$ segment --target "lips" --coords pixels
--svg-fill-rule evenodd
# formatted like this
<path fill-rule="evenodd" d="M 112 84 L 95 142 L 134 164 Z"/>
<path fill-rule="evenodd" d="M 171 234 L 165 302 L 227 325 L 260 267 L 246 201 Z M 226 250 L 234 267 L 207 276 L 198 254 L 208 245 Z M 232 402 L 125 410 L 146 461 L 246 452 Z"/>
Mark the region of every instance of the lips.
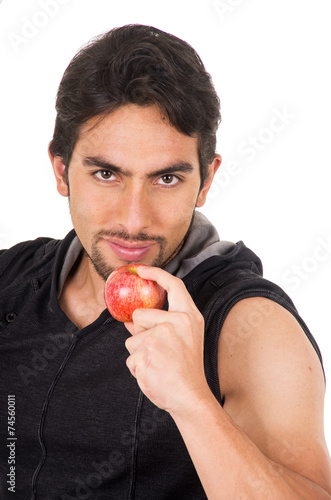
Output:
<path fill-rule="evenodd" d="M 118 258 L 125 261 L 136 262 L 140 261 L 142 259 L 147 255 L 154 245 L 154 243 L 144 244 L 139 243 L 131 244 L 127 242 L 123 242 L 119 243 L 112 240 L 106 240 L 107 243 L 112 250 Z"/>

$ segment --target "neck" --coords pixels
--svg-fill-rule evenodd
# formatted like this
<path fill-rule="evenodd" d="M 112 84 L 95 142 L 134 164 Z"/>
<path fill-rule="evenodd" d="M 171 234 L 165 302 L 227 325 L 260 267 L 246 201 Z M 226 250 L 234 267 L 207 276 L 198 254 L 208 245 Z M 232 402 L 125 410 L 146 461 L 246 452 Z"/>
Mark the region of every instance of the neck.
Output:
<path fill-rule="evenodd" d="M 104 289 L 105 283 L 103 278 L 99 276 L 87 255 L 84 251 L 81 256 L 73 267 L 65 281 L 59 301 L 61 307 L 71 321 L 79 328 L 83 328 L 97 319 L 106 306 L 104 300 Z"/>

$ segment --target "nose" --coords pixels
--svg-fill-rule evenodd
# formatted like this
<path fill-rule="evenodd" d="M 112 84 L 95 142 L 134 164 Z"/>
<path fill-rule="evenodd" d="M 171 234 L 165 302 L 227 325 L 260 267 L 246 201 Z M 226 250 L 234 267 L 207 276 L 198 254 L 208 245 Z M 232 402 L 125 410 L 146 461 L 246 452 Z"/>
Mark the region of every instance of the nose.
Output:
<path fill-rule="evenodd" d="M 151 203 L 149 199 L 147 191 L 144 185 L 136 185 L 133 183 L 125 188 L 119 201 L 118 218 L 117 223 L 125 229 L 128 233 L 133 235 L 145 230 L 151 226 L 152 211 L 151 210 Z"/>

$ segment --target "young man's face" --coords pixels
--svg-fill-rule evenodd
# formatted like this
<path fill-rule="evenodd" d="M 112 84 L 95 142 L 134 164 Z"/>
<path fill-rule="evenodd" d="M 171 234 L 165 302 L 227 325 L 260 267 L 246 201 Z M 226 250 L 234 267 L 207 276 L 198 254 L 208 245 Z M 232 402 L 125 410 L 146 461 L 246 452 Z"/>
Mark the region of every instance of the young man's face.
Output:
<path fill-rule="evenodd" d="M 191 222 L 195 206 L 203 205 L 214 174 L 221 162 L 218 156 L 210 166 L 210 175 L 201 191 L 197 139 L 182 134 L 171 125 L 156 106 L 144 107 L 125 105 L 102 119 L 95 117 L 84 124 L 74 149 L 68 172 L 68 181 L 70 192 L 70 211 L 76 233 L 99 274 L 105 279 L 114 268 L 132 262 L 162 267 L 179 251 Z M 54 158 L 53 163 L 60 194 L 68 197 L 68 188 L 63 177 L 63 164 L 59 158 Z"/>

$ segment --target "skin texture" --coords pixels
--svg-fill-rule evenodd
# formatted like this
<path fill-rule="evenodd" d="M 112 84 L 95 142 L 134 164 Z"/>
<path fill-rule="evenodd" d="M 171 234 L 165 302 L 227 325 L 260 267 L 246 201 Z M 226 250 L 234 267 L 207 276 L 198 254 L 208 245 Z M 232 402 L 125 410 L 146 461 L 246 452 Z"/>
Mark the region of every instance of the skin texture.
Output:
<path fill-rule="evenodd" d="M 130 354 L 127 364 L 142 390 L 156 405 L 168 411 L 174 419 L 186 444 L 209 499 L 290 499 L 322 500 L 330 499 L 331 485 L 330 457 L 324 440 L 323 421 L 324 377 L 318 357 L 295 319 L 278 304 L 259 297 L 240 301 L 230 312 L 221 331 L 218 360 L 220 385 L 225 401 L 223 409 L 211 393 L 204 376 L 203 355 L 204 326 L 202 318 L 180 280 L 157 268 L 145 268 L 138 272 L 141 277 L 155 280 L 168 291 L 169 311 L 137 309 L 133 314 L 133 323 L 125 325 L 133 335 L 125 342 Z M 254 311 L 265 311 L 259 326 L 250 325 L 248 319 Z M 245 337 L 242 329 L 245 324 Z"/>
<path fill-rule="evenodd" d="M 174 128 L 155 106 L 145 108 L 127 104 L 106 117 L 94 117 L 83 126 L 73 152 L 68 174 L 69 188 L 64 175 L 65 167 L 61 158 L 50 155 L 57 183 L 57 189 L 61 195 L 67 197 L 70 189 L 70 211 L 75 230 L 86 252 L 65 286 L 60 305 L 80 328 L 92 322 L 104 308 L 103 288 L 105 280 L 114 269 L 130 262 L 124 257 L 118 256 L 108 242 L 132 248 L 150 246 L 149 251 L 141 258 L 133 258 L 137 263 L 163 267 L 179 250 L 191 223 L 194 209 L 203 205 L 215 173 L 222 160 L 218 154 L 209 166 L 209 177 L 201 190 L 197 138 L 186 136 Z M 91 158 L 98 159 L 99 165 L 92 164 Z M 88 304 L 88 307 L 81 308 L 82 303 Z"/>
<path fill-rule="evenodd" d="M 104 276 L 112 269 L 127 263 L 126 259 L 138 254 L 141 263 L 153 267 L 143 267 L 137 272 L 141 277 L 155 281 L 167 291 L 170 310 L 138 309 L 133 313 L 133 322 L 124 324 L 132 335 L 126 342 L 128 352 L 127 365 L 142 390 L 151 401 L 171 414 L 185 442 L 209 500 L 246 500 L 250 499 L 323 500 L 330 499 L 331 485 L 330 459 L 324 438 L 323 419 L 324 380 L 322 370 L 316 354 L 296 320 L 282 307 L 266 299 L 257 297 L 240 301 L 228 314 L 220 335 L 218 358 L 220 386 L 225 399 L 224 408 L 220 406 L 209 389 L 204 372 L 203 357 L 204 321 L 181 280 L 160 269 L 179 249 L 189 228 L 195 206 L 202 206 L 221 160 L 218 155 L 210 165 L 208 179 L 201 192 L 196 138 L 185 136 L 172 127 L 155 107 L 143 108 L 125 106 L 102 120 L 96 118 L 85 124 L 78 139 L 69 169 L 70 205 L 73 224 L 86 251 L 65 284 L 60 303 L 69 318 L 82 328 L 92 322 L 104 308 Z M 68 186 L 63 176 L 64 166 L 60 158 L 51 158 L 60 194 L 68 197 Z M 97 167 L 83 165 L 87 157 L 98 157 L 116 166 L 103 175 Z M 114 239 L 117 245 L 130 245 L 123 253 L 107 243 L 107 238 Z M 254 325 L 250 319 L 255 311 L 260 311 L 261 321 Z M 141 250 L 142 243 L 150 245 L 149 251 Z"/>

